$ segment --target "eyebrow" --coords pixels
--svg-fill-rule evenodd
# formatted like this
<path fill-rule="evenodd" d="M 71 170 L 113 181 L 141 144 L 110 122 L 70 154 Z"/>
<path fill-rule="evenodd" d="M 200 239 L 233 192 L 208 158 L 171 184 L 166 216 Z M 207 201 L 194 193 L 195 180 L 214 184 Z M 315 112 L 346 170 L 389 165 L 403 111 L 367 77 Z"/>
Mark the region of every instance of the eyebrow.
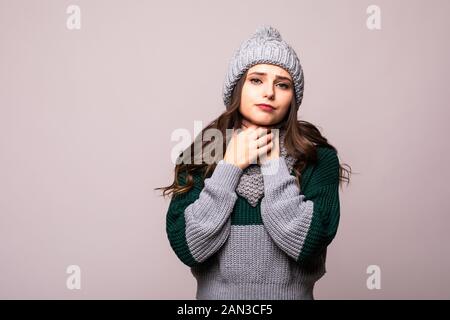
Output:
<path fill-rule="evenodd" d="M 289 80 L 287 81 L 292 82 L 292 80 L 287 77 L 282 76 L 278 75 L 276 75 L 276 79 Z M 260 72 L 253 72 L 247 75 L 258 74 L 256 75 L 266 76 L 267 74 L 268 73 Z"/>

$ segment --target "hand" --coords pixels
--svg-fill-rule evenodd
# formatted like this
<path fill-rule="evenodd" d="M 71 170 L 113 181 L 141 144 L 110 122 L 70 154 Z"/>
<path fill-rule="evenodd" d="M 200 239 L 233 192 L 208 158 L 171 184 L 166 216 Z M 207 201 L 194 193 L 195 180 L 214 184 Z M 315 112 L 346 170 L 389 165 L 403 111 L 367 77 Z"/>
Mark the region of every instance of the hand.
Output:
<path fill-rule="evenodd" d="M 243 170 L 251 164 L 257 163 L 260 157 L 268 153 L 272 146 L 272 142 L 273 133 L 267 134 L 267 129 L 262 127 L 254 126 L 249 126 L 244 129 L 239 129 L 238 131 L 234 131 L 232 137 L 229 142 L 224 157 L 224 161 L 235 165 Z"/>
<path fill-rule="evenodd" d="M 273 139 L 272 148 L 269 150 L 267 155 L 265 154 L 261 155 L 261 157 L 258 161 L 259 166 L 260 165 L 270 160 L 275 159 L 280 157 L 280 151 L 279 134 L 279 130 L 275 131 L 272 131 Z"/>

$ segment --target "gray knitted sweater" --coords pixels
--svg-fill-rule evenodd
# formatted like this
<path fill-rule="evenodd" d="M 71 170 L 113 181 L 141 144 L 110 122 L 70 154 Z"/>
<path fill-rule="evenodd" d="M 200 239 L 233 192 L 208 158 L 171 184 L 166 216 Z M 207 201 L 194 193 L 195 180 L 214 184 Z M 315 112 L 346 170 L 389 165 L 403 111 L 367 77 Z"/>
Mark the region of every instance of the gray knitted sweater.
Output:
<path fill-rule="evenodd" d="M 297 187 L 294 173 L 285 152 L 280 149 L 281 157 L 267 161 L 259 167 L 263 182 L 263 193 L 236 192 L 245 170 L 221 160 L 210 177 L 202 180 L 199 174 L 194 176 L 194 186 L 189 192 L 173 197 L 167 211 L 166 228 L 171 247 L 182 262 L 191 267 L 191 271 L 197 281 L 196 299 L 313 299 L 313 289 L 315 282 L 326 273 L 325 263 L 327 247 L 336 234 L 339 220 L 339 161 L 334 150 L 322 147 L 317 147 L 318 163 L 308 164 L 302 172 L 302 185 L 301 190 Z M 186 182 L 184 175 L 180 175 L 179 183 L 183 186 Z"/>

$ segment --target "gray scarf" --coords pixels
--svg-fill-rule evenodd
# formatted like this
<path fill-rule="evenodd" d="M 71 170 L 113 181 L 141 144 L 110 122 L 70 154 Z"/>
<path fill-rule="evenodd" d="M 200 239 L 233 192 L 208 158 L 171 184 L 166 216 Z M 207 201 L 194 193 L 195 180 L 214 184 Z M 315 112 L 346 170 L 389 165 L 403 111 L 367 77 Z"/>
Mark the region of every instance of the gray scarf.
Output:
<path fill-rule="evenodd" d="M 251 206 L 256 207 L 259 201 L 264 195 L 264 189 L 263 176 L 261 172 L 260 166 L 257 164 L 250 164 L 243 172 L 240 178 L 239 183 L 236 189 L 237 194 L 247 199 Z M 289 155 L 288 155 L 284 145 L 284 140 L 286 131 L 284 128 L 279 130 L 280 138 L 280 157 L 284 158 L 285 161 L 290 173 L 291 173 L 294 165 L 297 160 Z"/>

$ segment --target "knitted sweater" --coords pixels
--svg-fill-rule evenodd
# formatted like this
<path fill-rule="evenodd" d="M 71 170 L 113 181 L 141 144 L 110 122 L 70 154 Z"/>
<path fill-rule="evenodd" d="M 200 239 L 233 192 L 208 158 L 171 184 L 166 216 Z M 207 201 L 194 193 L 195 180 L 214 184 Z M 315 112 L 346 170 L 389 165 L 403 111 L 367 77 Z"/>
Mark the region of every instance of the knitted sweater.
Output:
<path fill-rule="evenodd" d="M 313 289 L 315 282 L 325 274 L 326 270 L 325 266 L 327 246 L 333 239 L 337 231 L 340 215 L 339 192 L 339 160 L 334 150 L 319 146 L 317 150 L 318 160 L 316 164 L 308 164 L 302 171 L 301 191 L 297 186 L 294 171 L 289 172 L 285 159 L 281 157 L 269 160 L 261 165 L 264 182 L 264 196 L 255 207 L 235 192 L 238 182 L 243 170 L 236 166 L 221 160 L 210 177 L 202 180 L 200 175 L 194 175 L 194 187 L 186 193 L 173 197 L 169 205 L 166 220 L 166 230 L 171 247 L 182 262 L 191 268 L 191 272 L 197 281 L 196 299 L 313 299 Z M 186 185 L 185 175 L 181 174 L 179 180 L 180 185 Z"/>

